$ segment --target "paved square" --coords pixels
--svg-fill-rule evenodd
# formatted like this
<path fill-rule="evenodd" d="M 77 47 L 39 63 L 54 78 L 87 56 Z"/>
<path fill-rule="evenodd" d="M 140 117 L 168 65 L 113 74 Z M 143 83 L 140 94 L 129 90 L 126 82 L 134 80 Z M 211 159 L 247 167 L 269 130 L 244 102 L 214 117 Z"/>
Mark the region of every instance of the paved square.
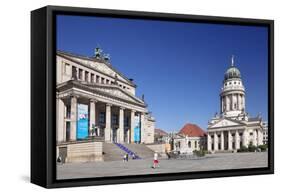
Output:
<path fill-rule="evenodd" d="M 204 171 L 231 169 L 251 168 L 268 167 L 268 152 L 262 152 L 260 153 L 225 153 L 208 155 L 204 158 L 188 159 L 160 159 L 160 168 L 155 169 L 151 168 L 152 164 L 152 159 L 138 160 L 129 160 L 129 162 L 118 161 L 100 162 L 78 163 L 70 163 L 61 165 L 57 165 L 57 179 L 66 179 L 81 178 L 100 177 L 115 176 L 138 175 L 144 174 L 167 173 L 181 172 Z"/>

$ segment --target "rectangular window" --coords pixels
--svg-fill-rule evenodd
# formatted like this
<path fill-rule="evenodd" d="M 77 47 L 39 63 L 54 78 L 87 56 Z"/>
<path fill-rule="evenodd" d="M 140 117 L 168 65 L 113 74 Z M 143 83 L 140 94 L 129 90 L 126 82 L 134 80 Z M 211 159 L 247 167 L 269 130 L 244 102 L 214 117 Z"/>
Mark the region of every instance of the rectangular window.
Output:
<path fill-rule="evenodd" d="M 100 124 L 104 124 L 105 122 L 105 112 L 100 112 L 99 115 L 99 122 Z"/>
<path fill-rule="evenodd" d="M 70 119 L 71 115 L 71 106 L 70 105 L 66 105 L 66 118 L 69 119 Z"/>
<path fill-rule="evenodd" d="M 85 81 L 87 81 L 88 83 L 89 77 L 89 72 L 85 71 Z"/>
<path fill-rule="evenodd" d="M 91 83 L 94 83 L 94 74 L 91 74 Z"/>
<path fill-rule="evenodd" d="M 104 84 L 104 80 L 105 80 L 102 76 L 101 81 L 101 83 Z"/>
<path fill-rule="evenodd" d="M 97 74 L 96 76 L 96 83 L 99 83 L 99 78 L 100 78 Z"/>
<path fill-rule="evenodd" d="M 72 66 L 72 78 L 77 79 L 77 70 L 75 66 Z"/>
<path fill-rule="evenodd" d="M 82 79 L 83 70 L 81 69 L 79 69 L 79 73 L 78 77 L 81 81 Z"/>
<path fill-rule="evenodd" d="M 70 66 L 68 63 L 65 63 L 64 66 L 64 74 L 69 74 L 69 70 Z"/>
<path fill-rule="evenodd" d="M 114 125 L 118 125 L 118 115 L 117 114 L 113 114 L 112 117 L 112 124 Z"/>

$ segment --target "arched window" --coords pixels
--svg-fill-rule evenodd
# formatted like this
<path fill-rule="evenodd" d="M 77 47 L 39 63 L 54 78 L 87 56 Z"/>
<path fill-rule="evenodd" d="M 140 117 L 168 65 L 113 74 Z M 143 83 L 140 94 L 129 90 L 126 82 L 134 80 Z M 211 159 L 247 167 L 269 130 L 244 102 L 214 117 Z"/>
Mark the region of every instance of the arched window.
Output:
<path fill-rule="evenodd" d="M 188 141 L 188 147 L 191 148 L 191 141 Z"/>

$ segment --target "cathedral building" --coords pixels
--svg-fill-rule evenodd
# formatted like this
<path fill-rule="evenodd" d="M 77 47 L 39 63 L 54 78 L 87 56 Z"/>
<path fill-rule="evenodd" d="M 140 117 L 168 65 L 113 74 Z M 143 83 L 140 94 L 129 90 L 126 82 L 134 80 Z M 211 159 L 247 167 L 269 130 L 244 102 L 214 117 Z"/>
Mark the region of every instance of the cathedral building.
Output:
<path fill-rule="evenodd" d="M 256 117 L 250 117 L 246 111 L 246 91 L 242 79 L 241 74 L 239 70 L 234 63 L 234 59 L 232 56 L 231 65 L 225 73 L 224 77 L 223 84 L 220 95 L 220 114 L 217 114 L 209 121 L 207 131 L 207 147 L 208 151 L 214 152 L 225 151 L 231 151 L 240 149 L 243 146 L 247 147 L 250 145 L 257 146 L 263 144 L 263 123 L 262 119 L 260 115 Z"/>

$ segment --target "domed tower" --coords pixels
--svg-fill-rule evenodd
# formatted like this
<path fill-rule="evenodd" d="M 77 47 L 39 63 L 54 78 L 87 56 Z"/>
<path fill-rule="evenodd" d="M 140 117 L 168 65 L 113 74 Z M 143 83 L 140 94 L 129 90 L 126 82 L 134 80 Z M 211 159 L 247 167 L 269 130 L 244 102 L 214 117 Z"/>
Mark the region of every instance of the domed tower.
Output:
<path fill-rule="evenodd" d="M 232 56 L 231 61 L 231 65 L 227 70 L 225 73 L 224 78 L 222 90 L 220 94 L 221 106 L 221 114 L 226 117 L 236 117 L 244 115 L 245 111 L 245 88 L 244 88 L 239 69 L 235 66 L 234 61 L 234 56 Z"/>

